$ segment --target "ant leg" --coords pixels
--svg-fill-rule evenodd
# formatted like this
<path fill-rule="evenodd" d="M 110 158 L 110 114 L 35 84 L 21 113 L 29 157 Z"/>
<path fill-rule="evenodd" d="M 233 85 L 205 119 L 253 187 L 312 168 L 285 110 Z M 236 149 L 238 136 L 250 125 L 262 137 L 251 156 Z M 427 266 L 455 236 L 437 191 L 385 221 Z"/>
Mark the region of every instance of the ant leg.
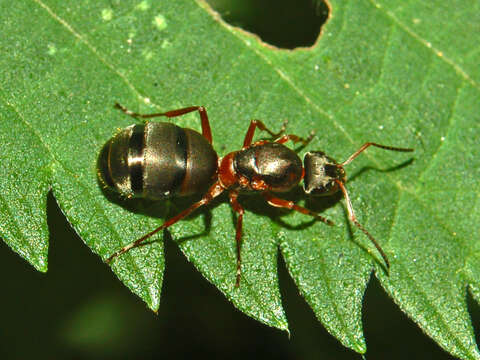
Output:
<path fill-rule="evenodd" d="M 314 136 L 315 133 L 312 131 L 308 137 L 306 139 L 292 134 L 285 135 L 275 140 L 276 143 L 283 144 L 288 141 L 290 140 L 294 143 L 300 142 L 305 146 L 311 141 Z"/>
<path fill-rule="evenodd" d="M 382 257 L 388 269 L 390 268 L 390 263 L 385 253 L 373 236 L 359 223 L 356 217 L 347 191 L 342 181 L 335 179 L 334 181 L 336 182 L 342 191 L 346 201 L 350 220 L 367 236 L 376 248 Z"/>
<path fill-rule="evenodd" d="M 249 127 L 245 136 L 244 141 L 243 148 L 247 147 L 251 145 L 253 139 L 254 133 L 257 127 L 261 130 L 264 131 L 268 132 L 272 137 L 276 138 L 285 132 L 286 126 L 286 120 L 283 124 L 282 127 L 279 132 L 275 133 L 266 127 L 266 126 L 262 121 L 254 119 L 255 120 L 251 120 Z"/>
<path fill-rule="evenodd" d="M 162 113 L 142 114 L 131 111 L 120 104 L 116 103 L 115 108 L 119 109 L 126 114 L 135 118 L 150 118 L 163 116 L 171 118 L 183 115 L 194 111 L 198 111 L 200 115 L 202 130 L 202 134 L 206 139 L 210 143 L 212 143 L 212 135 L 208 117 L 206 109 L 202 106 L 195 106 L 178 109 Z"/>
<path fill-rule="evenodd" d="M 303 214 L 311 216 L 318 220 L 322 221 L 328 225 L 334 225 L 333 222 L 301 206 L 297 205 L 292 201 L 287 200 L 275 197 L 269 192 L 263 192 L 262 194 L 266 200 L 271 206 L 290 209 L 290 210 L 294 210 Z"/>
<path fill-rule="evenodd" d="M 370 146 L 373 146 L 387 150 L 393 151 L 404 152 L 410 152 L 414 151 L 414 149 L 408 148 L 401 148 L 383 145 L 371 142 L 368 142 L 363 145 L 345 161 L 339 165 L 344 166 L 348 164 L 353 160 L 362 152 Z"/>
<path fill-rule="evenodd" d="M 149 238 L 153 235 L 162 230 L 167 228 L 186 217 L 198 208 L 209 203 L 210 202 L 224 191 L 224 188 L 217 182 L 212 185 L 208 191 L 203 197 L 203 198 L 186 209 L 177 215 L 164 222 L 161 226 L 150 232 L 139 239 L 125 246 L 110 256 L 105 262 L 109 263 L 115 258 L 127 252 L 133 248 L 137 247 L 145 240 Z"/>
<path fill-rule="evenodd" d="M 242 234 L 242 228 L 244 211 L 243 207 L 239 204 L 237 200 L 238 196 L 238 191 L 232 190 L 229 193 L 229 197 L 230 203 L 234 211 L 238 214 L 236 228 L 236 233 L 235 240 L 236 238 L 237 261 L 236 280 L 235 287 L 239 288 L 241 277 L 241 256 Z"/>

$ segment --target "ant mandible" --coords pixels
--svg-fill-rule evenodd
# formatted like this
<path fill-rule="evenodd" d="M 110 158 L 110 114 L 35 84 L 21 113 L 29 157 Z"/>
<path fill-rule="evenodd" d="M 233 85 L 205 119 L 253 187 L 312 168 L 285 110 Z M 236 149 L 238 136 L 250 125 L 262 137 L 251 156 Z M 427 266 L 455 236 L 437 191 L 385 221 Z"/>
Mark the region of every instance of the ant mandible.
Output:
<path fill-rule="evenodd" d="M 346 201 L 349 218 L 370 240 L 379 252 L 389 270 L 390 263 L 385 253 L 375 239 L 358 221 L 345 185 L 346 177 L 344 167 L 370 146 L 393 151 L 410 152 L 414 149 L 386 146 L 371 142 L 365 143 L 344 162 L 338 163 L 321 151 L 312 151 L 305 154 L 303 166 L 297 153 L 284 145 L 287 141 L 307 145 L 312 137 L 304 138 L 290 134 L 284 135 L 285 125 L 276 133 L 267 128 L 261 120 L 252 120 L 245 136 L 241 150 L 231 152 L 222 158 L 218 157 L 212 146 L 212 134 L 206 110 L 201 106 L 193 106 L 161 113 L 142 114 L 131 111 L 116 103 L 115 107 L 134 118 L 175 117 L 196 111 L 200 114 L 202 134 L 187 128 L 183 128 L 167 122 L 150 122 L 130 126 L 120 131 L 105 144 L 99 157 L 98 176 L 105 186 L 127 197 L 138 197 L 155 200 L 202 193 L 202 198 L 175 216 L 167 220 L 159 227 L 114 253 L 105 261 L 109 263 L 115 258 L 136 247 L 156 233 L 173 225 L 200 207 L 208 204 L 215 198 L 227 190 L 232 210 L 237 213 L 236 240 L 237 269 L 235 286 L 239 287 L 241 276 L 241 246 L 244 209 L 238 201 L 240 191 L 258 191 L 271 206 L 289 209 L 311 216 L 329 225 L 334 225 L 331 221 L 308 209 L 273 194 L 288 192 L 303 180 L 304 193 L 311 195 L 328 196 L 340 190 Z M 262 140 L 252 143 L 256 128 L 269 134 L 276 140 Z"/>

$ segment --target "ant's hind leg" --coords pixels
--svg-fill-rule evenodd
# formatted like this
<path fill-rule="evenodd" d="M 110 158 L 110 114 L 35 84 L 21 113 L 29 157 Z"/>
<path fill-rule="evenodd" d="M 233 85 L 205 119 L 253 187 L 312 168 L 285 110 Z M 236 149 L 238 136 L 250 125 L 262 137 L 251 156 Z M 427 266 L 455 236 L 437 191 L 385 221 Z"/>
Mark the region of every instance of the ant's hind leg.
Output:
<path fill-rule="evenodd" d="M 195 210 L 200 207 L 209 203 L 216 197 L 221 194 L 224 190 L 220 183 L 216 181 L 210 188 L 206 194 L 198 201 L 177 215 L 171 218 L 166 221 L 160 226 L 137 240 L 125 246 L 116 252 L 111 255 L 106 261 L 107 263 L 111 263 L 112 260 L 136 247 L 140 246 L 142 242 L 149 238 L 160 231 L 167 228 L 188 216 Z"/>
<path fill-rule="evenodd" d="M 172 118 L 186 114 L 191 112 L 198 111 L 200 115 L 202 130 L 202 134 L 206 139 L 210 143 L 212 143 L 212 135 L 208 117 L 206 109 L 202 106 L 197 106 L 187 107 L 179 109 L 169 111 L 162 113 L 142 114 L 134 112 L 117 103 L 116 102 L 115 108 L 119 109 L 126 114 L 135 118 L 151 118 L 164 116 L 170 118 Z"/>

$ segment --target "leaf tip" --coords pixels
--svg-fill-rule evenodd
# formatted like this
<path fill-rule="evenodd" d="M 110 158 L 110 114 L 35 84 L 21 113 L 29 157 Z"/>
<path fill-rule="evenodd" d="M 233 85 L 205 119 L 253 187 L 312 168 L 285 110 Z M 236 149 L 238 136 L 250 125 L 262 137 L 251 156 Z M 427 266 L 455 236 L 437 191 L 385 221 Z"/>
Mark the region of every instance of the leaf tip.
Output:
<path fill-rule="evenodd" d="M 352 348 L 354 351 L 360 354 L 366 354 L 367 350 L 367 349 L 366 345 L 364 341 L 363 341 L 359 343 L 355 343 L 353 347 Z"/>
<path fill-rule="evenodd" d="M 38 271 L 44 273 L 46 273 L 48 270 L 48 261 L 46 257 L 42 257 L 40 258 L 29 260 L 30 264 Z"/>

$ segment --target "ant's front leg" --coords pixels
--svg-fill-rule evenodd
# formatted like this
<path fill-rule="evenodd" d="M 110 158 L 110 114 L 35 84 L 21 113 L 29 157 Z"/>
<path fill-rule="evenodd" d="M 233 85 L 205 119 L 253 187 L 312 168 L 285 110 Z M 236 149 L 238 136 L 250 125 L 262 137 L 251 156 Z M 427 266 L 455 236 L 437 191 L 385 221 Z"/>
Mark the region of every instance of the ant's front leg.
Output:
<path fill-rule="evenodd" d="M 263 196 L 270 205 L 276 207 L 284 208 L 296 211 L 306 215 L 312 216 L 312 217 L 325 223 L 328 225 L 333 225 L 335 224 L 331 221 L 308 209 L 301 206 L 297 205 L 292 201 L 286 200 L 273 196 L 270 192 L 266 191 L 262 193 Z"/>
<path fill-rule="evenodd" d="M 232 190 L 229 193 L 230 203 L 233 209 L 237 214 L 236 235 L 235 237 L 236 241 L 237 259 L 237 263 L 236 280 L 235 287 L 239 287 L 240 283 L 241 275 L 241 256 L 242 234 L 242 229 L 244 210 L 240 204 L 237 199 L 239 194 L 238 191 Z"/>

